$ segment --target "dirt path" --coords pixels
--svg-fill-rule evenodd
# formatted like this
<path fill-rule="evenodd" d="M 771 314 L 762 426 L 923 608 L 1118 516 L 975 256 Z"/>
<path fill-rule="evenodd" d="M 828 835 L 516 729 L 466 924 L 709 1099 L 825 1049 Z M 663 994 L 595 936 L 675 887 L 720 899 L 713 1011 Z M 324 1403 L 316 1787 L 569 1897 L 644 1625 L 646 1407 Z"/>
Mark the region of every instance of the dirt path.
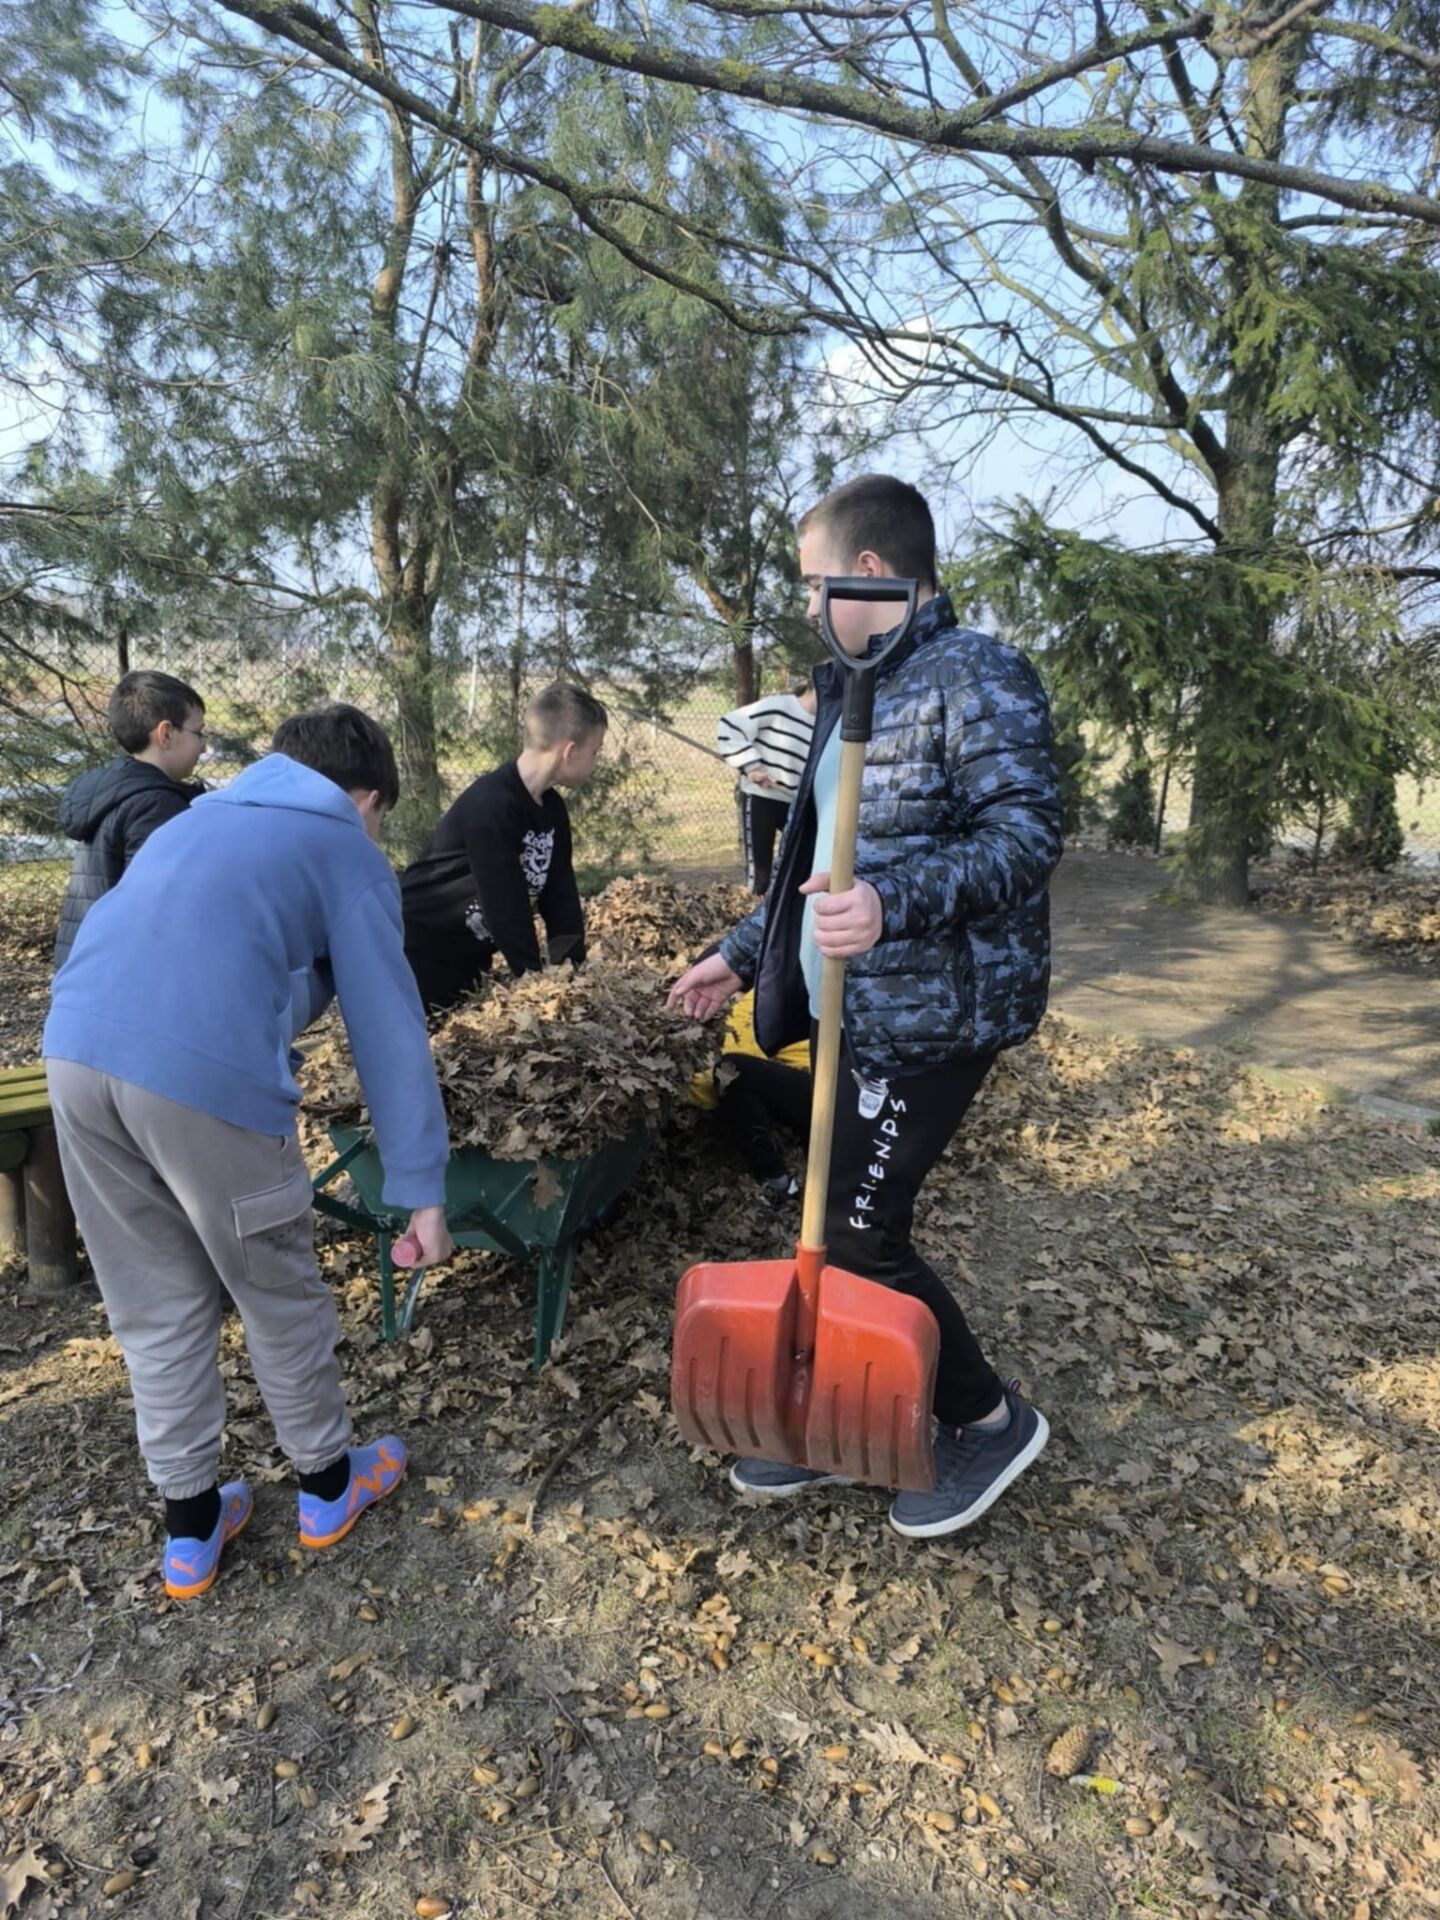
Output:
<path fill-rule="evenodd" d="M 1300 916 L 1179 907 L 1159 899 L 1167 883 L 1164 870 L 1150 858 L 1074 848 L 1066 856 L 1054 885 L 1054 1007 L 1072 1018 L 1126 1034 L 1197 1047 L 1222 1047 L 1249 1065 L 1276 1067 L 1322 1080 L 1372 1102 L 1440 1110 L 1440 995 L 1435 978 L 1375 959 Z"/>

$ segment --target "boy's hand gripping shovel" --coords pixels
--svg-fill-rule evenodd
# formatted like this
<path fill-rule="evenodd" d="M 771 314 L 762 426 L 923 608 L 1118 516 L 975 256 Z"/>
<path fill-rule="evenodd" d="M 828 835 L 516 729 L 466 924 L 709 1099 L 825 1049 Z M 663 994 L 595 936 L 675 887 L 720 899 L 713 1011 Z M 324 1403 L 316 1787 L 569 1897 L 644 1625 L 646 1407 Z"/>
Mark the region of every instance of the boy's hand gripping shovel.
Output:
<path fill-rule="evenodd" d="M 672 1361 L 672 1405 L 683 1436 L 697 1446 L 799 1465 L 886 1487 L 921 1491 L 933 1487 L 932 1403 L 939 1347 L 938 1325 L 929 1309 L 912 1298 L 825 1263 L 824 1228 L 841 1036 L 844 960 L 825 958 L 823 970 L 802 1229 L 794 1260 L 700 1264 L 679 1282 Z M 918 598 L 914 580 L 829 577 L 822 583 L 820 621 L 827 647 L 845 671 L 840 768 L 830 891 L 852 887 L 864 754 L 871 732 L 876 668 L 910 633 Z M 834 637 L 829 603 L 838 600 L 906 602 L 906 615 L 884 651 L 862 662 L 847 655 Z"/>

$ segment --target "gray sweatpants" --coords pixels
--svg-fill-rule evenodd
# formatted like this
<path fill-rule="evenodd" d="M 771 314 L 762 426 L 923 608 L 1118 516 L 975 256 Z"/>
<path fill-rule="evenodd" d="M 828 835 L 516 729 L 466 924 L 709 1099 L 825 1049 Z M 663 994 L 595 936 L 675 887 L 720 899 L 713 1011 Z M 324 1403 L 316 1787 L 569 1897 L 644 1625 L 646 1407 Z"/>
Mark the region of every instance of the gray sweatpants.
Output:
<path fill-rule="evenodd" d="M 341 1332 L 331 1292 L 319 1274 L 313 1251 L 310 1181 L 296 1139 L 256 1134 L 84 1066 L 50 1058 L 47 1073 L 66 1184 L 114 1333 L 128 1366 L 141 1450 L 152 1482 L 170 1499 L 190 1497 L 216 1484 L 225 1414 L 224 1387 L 218 1364 L 222 1281 L 240 1311 L 256 1379 L 283 1449 L 300 1472 L 317 1471 L 339 1459 L 353 1434 L 334 1353 Z"/>

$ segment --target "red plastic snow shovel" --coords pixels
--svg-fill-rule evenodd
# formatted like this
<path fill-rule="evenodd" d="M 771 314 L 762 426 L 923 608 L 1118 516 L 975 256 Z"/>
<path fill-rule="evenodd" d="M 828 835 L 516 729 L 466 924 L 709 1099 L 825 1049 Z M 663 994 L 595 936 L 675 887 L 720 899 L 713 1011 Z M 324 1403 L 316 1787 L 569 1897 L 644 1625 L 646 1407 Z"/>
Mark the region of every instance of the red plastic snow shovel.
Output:
<path fill-rule="evenodd" d="M 927 1306 L 825 1262 L 824 1227 L 841 1037 L 844 960 L 824 959 L 801 1236 L 793 1260 L 699 1264 L 679 1284 L 672 1358 L 672 1406 L 684 1438 L 701 1447 L 811 1467 L 875 1485 L 919 1491 L 933 1487 L 932 1404 L 939 1345 L 938 1325 Z M 872 721 L 876 668 L 908 636 L 917 606 L 916 582 L 867 577 L 824 580 L 819 621 L 828 649 L 846 671 L 838 794 L 829 889 L 842 892 L 852 886 L 862 775 Z M 861 662 L 846 654 L 836 640 L 830 618 L 830 601 L 896 602 L 906 600 L 906 616 L 881 654 Z"/>

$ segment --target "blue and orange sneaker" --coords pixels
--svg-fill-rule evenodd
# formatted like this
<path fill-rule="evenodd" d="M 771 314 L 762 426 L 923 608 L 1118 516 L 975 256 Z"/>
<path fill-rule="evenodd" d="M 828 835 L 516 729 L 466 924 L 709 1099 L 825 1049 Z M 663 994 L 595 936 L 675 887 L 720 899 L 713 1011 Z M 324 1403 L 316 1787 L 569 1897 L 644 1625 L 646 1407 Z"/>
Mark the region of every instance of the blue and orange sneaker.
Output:
<path fill-rule="evenodd" d="M 163 1561 L 164 1588 L 172 1599 L 191 1599 L 209 1590 L 214 1585 L 222 1552 L 226 1544 L 243 1530 L 252 1516 L 253 1504 L 251 1492 L 242 1480 L 221 1485 L 219 1492 L 221 1510 L 215 1528 L 207 1540 L 167 1536 Z"/>
<path fill-rule="evenodd" d="M 299 1535 L 302 1546 L 314 1549 L 331 1547 L 347 1535 L 363 1512 L 395 1489 L 405 1473 L 408 1457 L 404 1444 L 394 1435 L 387 1435 L 366 1446 L 349 1448 L 350 1480 L 346 1492 L 328 1502 L 302 1490 L 299 1495 Z"/>

